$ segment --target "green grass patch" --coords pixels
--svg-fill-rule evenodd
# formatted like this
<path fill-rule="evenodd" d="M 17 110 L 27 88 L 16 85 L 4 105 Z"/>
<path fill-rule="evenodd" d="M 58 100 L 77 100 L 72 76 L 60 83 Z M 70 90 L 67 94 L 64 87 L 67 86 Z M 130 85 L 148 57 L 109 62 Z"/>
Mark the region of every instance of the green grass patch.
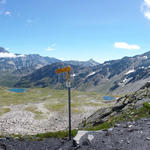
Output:
<path fill-rule="evenodd" d="M 104 122 L 106 123 L 103 123 L 99 125 L 93 127 L 93 126 L 86 128 L 84 129 L 90 131 L 102 130 L 107 129 L 111 127 L 111 124 L 108 122 Z"/>
<path fill-rule="evenodd" d="M 59 131 L 57 132 L 53 132 L 43 133 L 35 135 L 35 137 L 39 137 L 40 139 L 49 138 L 53 138 L 51 137 L 56 138 L 65 138 L 69 136 L 69 132 L 67 131 Z M 77 134 L 78 130 L 72 130 L 72 135 L 71 133 L 72 137 L 73 137 Z"/>
<path fill-rule="evenodd" d="M 46 119 L 46 116 L 43 115 L 43 112 L 39 111 L 38 112 L 36 107 L 30 107 L 32 106 L 26 108 L 23 110 L 29 111 L 35 114 L 35 115 L 34 119 L 38 119 L 36 120 L 41 119 Z"/>
<path fill-rule="evenodd" d="M 64 103 L 59 103 L 57 104 L 45 104 L 45 108 L 51 111 L 55 111 L 60 112 L 64 111 L 66 104 Z"/>
<path fill-rule="evenodd" d="M 0 116 L 11 111 L 11 109 L 9 108 L 1 108 L 0 111 Z"/>
<path fill-rule="evenodd" d="M 51 132 L 41 133 L 34 135 L 19 135 L 21 134 L 14 135 L 16 134 L 9 135 L 9 137 L 17 139 L 15 138 L 18 138 L 23 141 L 26 139 L 28 139 L 34 141 L 38 141 L 36 140 L 40 141 L 46 138 L 68 138 L 69 136 L 69 132 L 67 131 L 59 131 L 55 132 Z M 78 131 L 79 130 L 72 130 L 71 135 L 73 137 L 75 137 Z M 3 136 L 0 136 L 1 137 L 6 137 L 2 135 Z"/>
<path fill-rule="evenodd" d="M 75 114 L 78 114 L 82 113 L 82 110 L 81 110 L 77 108 L 73 108 L 75 107 L 71 108 L 71 112 Z"/>

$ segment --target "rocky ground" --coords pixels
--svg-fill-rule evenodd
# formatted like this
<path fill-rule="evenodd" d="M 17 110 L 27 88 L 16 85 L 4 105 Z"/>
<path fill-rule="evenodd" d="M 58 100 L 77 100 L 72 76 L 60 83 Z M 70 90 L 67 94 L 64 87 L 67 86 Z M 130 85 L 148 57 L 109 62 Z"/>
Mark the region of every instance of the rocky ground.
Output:
<path fill-rule="evenodd" d="M 74 141 L 69 141 L 66 139 L 57 139 L 53 138 L 45 139 L 42 141 L 31 141 L 26 139 L 21 141 L 17 139 L 3 138 L 0 139 L 0 149 L 5 150 L 3 149 L 12 150 L 78 150 L 129 150 L 149 150 L 150 146 L 150 119 L 148 119 L 144 118 L 135 122 L 124 122 L 116 124 L 115 127 L 111 128 L 107 130 L 95 131 L 78 131 L 78 133 L 75 138 L 74 136 Z"/>
<path fill-rule="evenodd" d="M 4 135 L 13 134 L 18 135 L 16 134 L 27 135 L 33 135 L 38 133 L 53 132 L 62 130 L 66 130 L 68 127 L 68 108 L 65 108 L 63 112 L 59 112 L 47 110 L 44 106 L 43 108 L 43 103 L 39 103 L 35 104 L 30 103 L 26 105 L 22 104 L 18 105 L 6 106 L 3 108 L 8 108 L 12 111 L 6 113 L 1 116 L 0 117 L 0 135 Z M 79 123 L 81 123 L 83 119 L 89 117 L 94 111 L 99 109 L 99 108 L 103 107 L 103 105 L 101 106 L 86 106 L 82 107 L 82 112 L 76 113 L 72 113 L 72 128 L 76 129 L 77 128 Z M 26 108 L 29 108 L 36 107 L 35 113 L 30 111 L 26 110 Z M 40 112 L 39 114 L 37 113 L 36 112 Z"/>

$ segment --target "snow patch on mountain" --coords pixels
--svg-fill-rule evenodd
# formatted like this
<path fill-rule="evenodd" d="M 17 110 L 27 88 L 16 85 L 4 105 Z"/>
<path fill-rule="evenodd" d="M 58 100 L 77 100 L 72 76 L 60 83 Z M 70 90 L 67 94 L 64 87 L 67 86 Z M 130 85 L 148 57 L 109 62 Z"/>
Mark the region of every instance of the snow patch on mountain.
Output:
<path fill-rule="evenodd" d="M 133 69 L 129 70 L 129 71 L 124 74 L 127 75 L 136 71 Z"/>
<path fill-rule="evenodd" d="M 77 75 L 75 74 L 70 75 L 73 77 L 74 77 Z"/>
<path fill-rule="evenodd" d="M 148 59 L 148 56 L 143 56 L 143 59 Z"/>
<path fill-rule="evenodd" d="M 91 73 L 86 76 L 88 77 L 95 74 L 97 72 L 91 72 Z"/>

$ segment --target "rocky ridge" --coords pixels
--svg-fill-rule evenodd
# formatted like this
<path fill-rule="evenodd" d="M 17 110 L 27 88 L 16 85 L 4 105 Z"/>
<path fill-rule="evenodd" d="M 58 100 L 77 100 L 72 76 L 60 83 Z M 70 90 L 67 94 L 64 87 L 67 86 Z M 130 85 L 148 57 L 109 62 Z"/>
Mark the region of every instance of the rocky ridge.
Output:
<path fill-rule="evenodd" d="M 80 126 L 80 128 L 86 127 L 87 128 L 91 126 L 96 126 L 100 124 L 102 124 L 110 120 L 111 118 L 116 117 L 125 113 L 130 112 L 130 110 L 135 110 L 135 111 L 143 107 L 143 104 L 146 103 L 148 105 L 149 105 L 150 101 L 150 82 L 147 82 L 146 84 L 137 91 L 131 94 L 126 95 L 122 97 L 117 100 L 113 107 L 108 108 L 100 109 L 97 111 L 92 115 L 85 120 L 83 122 Z M 132 114 L 131 115 L 135 113 L 134 111 L 130 113 Z M 146 112 L 149 114 L 149 111 Z M 149 106 L 145 106 L 148 107 L 150 107 Z"/>

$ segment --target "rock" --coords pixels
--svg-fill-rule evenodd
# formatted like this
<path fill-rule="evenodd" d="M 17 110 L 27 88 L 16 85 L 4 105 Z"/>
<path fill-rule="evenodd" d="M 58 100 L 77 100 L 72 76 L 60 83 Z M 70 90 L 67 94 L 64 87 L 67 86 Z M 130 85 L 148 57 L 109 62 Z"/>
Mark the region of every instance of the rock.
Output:
<path fill-rule="evenodd" d="M 5 144 L 1 144 L 0 142 L 0 150 L 6 150 L 6 145 Z"/>
<path fill-rule="evenodd" d="M 92 115 L 88 118 L 87 117 L 86 124 L 84 123 L 83 122 L 81 126 L 83 127 L 87 127 L 92 124 L 93 126 L 97 126 L 95 125 L 100 124 L 104 122 L 104 121 L 108 121 L 107 120 L 106 118 L 110 116 L 109 115 L 112 113 L 112 109 L 110 108 L 105 108 L 101 109 L 97 111 Z"/>
<path fill-rule="evenodd" d="M 82 143 L 83 146 L 87 146 L 91 144 L 90 143 L 88 139 L 85 139 Z"/>
<path fill-rule="evenodd" d="M 150 82 L 148 82 L 142 87 L 140 88 L 142 89 L 149 88 L 150 86 Z"/>
<path fill-rule="evenodd" d="M 146 137 L 146 140 L 150 141 L 150 137 Z"/>
<path fill-rule="evenodd" d="M 150 125 L 150 122 L 149 122 L 147 123 L 146 124 L 146 125 Z"/>
<path fill-rule="evenodd" d="M 115 105 L 112 109 L 113 111 L 117 111 L 117 112 L 122 110 L 126 105 L 127 104 L 119 103 Z"/>
<path fill-rule="evenodd" d="M 94 138 L 94 136 L 89 134 L 88 136 L 88 140 L 91 142 Z"/>
<path fill-rule="evenodd" d="M 107 130 L 105 135 L 108 136 L 112 135 L 113 128 L 111 128 Z"/>
<path fill-rule="evenodd" d="M 125 140 L 121 140 L 120 143 L 123 143 L 124 141 Z"/>
<path fill-rule="evenodd" d="M 132 125 L 127 126 L 130 128 L 134 126 Z"/>
<path fill-rule="evenodd" d="M 78 145 L 76 141 L 74 139 L 73 141 L 73 147 L 77 147 Z"/>
<path fill-rule="evenodd" d="M 81 131 L 79 130 L 76 136 L 75 136 L 73 140 L 75 140 L 78 145 L 80 143 L 80 139 L 83 138 L 81 137 L 85 135 L 89 132 L 87 131 Z"/>

